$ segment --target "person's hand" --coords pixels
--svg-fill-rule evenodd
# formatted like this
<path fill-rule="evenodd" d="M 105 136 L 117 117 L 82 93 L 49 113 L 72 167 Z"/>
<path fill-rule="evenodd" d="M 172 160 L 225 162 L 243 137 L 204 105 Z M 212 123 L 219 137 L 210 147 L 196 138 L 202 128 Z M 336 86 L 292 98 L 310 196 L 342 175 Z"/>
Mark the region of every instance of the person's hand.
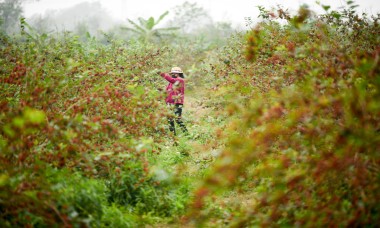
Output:
<path fill-rule="evenodd" d="M 161 71 L 156 69 L 156 73 L 157 75 L 161 75 Z"/>

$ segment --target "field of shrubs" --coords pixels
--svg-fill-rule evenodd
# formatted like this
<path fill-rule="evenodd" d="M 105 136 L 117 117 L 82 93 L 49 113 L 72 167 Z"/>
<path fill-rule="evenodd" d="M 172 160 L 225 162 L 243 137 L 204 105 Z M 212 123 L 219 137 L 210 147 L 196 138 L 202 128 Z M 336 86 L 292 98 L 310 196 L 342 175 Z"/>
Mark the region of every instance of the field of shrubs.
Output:
<path fill-rule="evenodd" d="M 271 10 L 260 8 L 260 23 L 248 23 L 248 30 L 233 33 L 223 42 L 212 45 L 194 39 L 175 41 L 124 40 L 105 35 L 106 39 L 100 40 L 89 35 L 84 40 L 69 32 L 51 34 L 39 33 L 22 18 L 20 34 L 14 35 L 0 34 L 0 227 L 328 227 L 378 227 L 380 223 L 380 35 L 379 15 L 358 14 L 354 5 L 349 3 L 345 9 L 334 11 L 325 6 L 325 14 L 317 15 L 304 6 L 294 16 L 283 9 Z M 184 69 L 187 86 L 183 118 L 191 134 L 175 136 L 169 132 L 167 118 L 170 114 L 164 102 L 166 81 L 157 75 L 157 71 L 168 72 L 175 64 Z"/>

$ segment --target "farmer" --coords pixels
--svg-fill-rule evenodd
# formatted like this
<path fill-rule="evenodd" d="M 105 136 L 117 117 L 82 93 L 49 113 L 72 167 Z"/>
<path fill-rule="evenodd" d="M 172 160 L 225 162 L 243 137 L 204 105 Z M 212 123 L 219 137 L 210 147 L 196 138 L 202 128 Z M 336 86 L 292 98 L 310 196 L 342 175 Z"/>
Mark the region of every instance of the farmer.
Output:
<path fill-rule="evenodd" d="M 159 72 L 158 73 L 162 78 L 166 79 L 169 83 L 166 88 L 167 96 L 165 100 L 169 108 L 174 111 L 175 118 L 171 117 L 168 118 L 170 131 L 176 135 L 175 125 L 174 121 L 181 127 L 182 131 L 187 135 L 188 131 L 181 118 L 184 101 L 185 83 L 183 72 L 180 67 L 173 67 L 170 72 L 170 74 Z"/>

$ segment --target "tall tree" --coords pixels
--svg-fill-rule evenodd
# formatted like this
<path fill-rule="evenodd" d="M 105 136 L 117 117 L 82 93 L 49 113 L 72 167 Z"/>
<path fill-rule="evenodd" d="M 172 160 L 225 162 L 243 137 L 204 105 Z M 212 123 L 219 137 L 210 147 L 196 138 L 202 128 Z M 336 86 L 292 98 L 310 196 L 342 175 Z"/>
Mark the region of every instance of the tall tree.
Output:
<path fill-rule="evenodd" d="M 6 33 L 10 33 L 15 31 L 17 27 L 16 26 L 22 14 L 22 8 L 21 6 L 22 0 L 0 0 L 0 25 L 1 25 L 0 29 L 1 31 Z"/>
<path fill-rule="evenodd" d="M 0 0 L 0 32 L 11 33 L 17 31 L 19 21 L 22 16 L 23 11 L 22 4 L 22 3 L 40 1 L 38 0 Z"/>
<path fill-rule="evenodd" d="M 197 3 L 190 3 L 186 1 L 181 5 L 174 7 L 174 14 L 175 16 L 170 20 L 168 24 L 171 26 L 177 26 L 181 28 L 182 32 L 186 33 L 190 33 L 206 25 L 211 24 L 213 23 L 212 19 L 208 13 L 205 9 L 197 5 Z"/>

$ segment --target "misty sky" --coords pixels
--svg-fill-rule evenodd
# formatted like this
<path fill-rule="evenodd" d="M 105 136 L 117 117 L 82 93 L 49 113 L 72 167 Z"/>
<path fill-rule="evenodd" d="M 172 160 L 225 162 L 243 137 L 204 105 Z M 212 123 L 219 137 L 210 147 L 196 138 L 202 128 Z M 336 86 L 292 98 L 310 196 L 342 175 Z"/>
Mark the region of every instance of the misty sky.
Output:
<path fill-rule="evenodd" d="M 43 14 L 48 10 L 55 10 L 64 8 L 68 8 L 85 1 L 90 2 L 100 2 L 109 14 L 116 19 L 125 21 L 128 18 L 133 19 L 139 17 L 146 18 L 152 16 L 157 17 L 167 10 L 170 10 L 174 7 L 182 4 L 185 0 L 63 0 L 39 0 L 38 2 L 24 3 L 24 11 L 26 18 L 35 14 Z M 186 0 L 191 3 L 196 3 L 208 11 L 215 21 L 231 21 L 235 24 L 243 26 L 245 17 L 250 17 L 255 20 L 259 14 L 259 12 L 256 6 L 260 5 L 269 8 L 278 4 L 292 11 L 297 10 L 299 6 L 306 2 L 315 12 L 322 12 L 321 8 L 316 4 L 316 0 L 259 0 Z M 380 1 L 374 0 L 357 0 L 356 3 L 360 5 L 359 12 L 366 12 L 370 14 L 375 14 L 380 12 Z M 344 5 L 345 0 L 319 0 L 325 5 L 329 5 L 334 9 Z"/>

